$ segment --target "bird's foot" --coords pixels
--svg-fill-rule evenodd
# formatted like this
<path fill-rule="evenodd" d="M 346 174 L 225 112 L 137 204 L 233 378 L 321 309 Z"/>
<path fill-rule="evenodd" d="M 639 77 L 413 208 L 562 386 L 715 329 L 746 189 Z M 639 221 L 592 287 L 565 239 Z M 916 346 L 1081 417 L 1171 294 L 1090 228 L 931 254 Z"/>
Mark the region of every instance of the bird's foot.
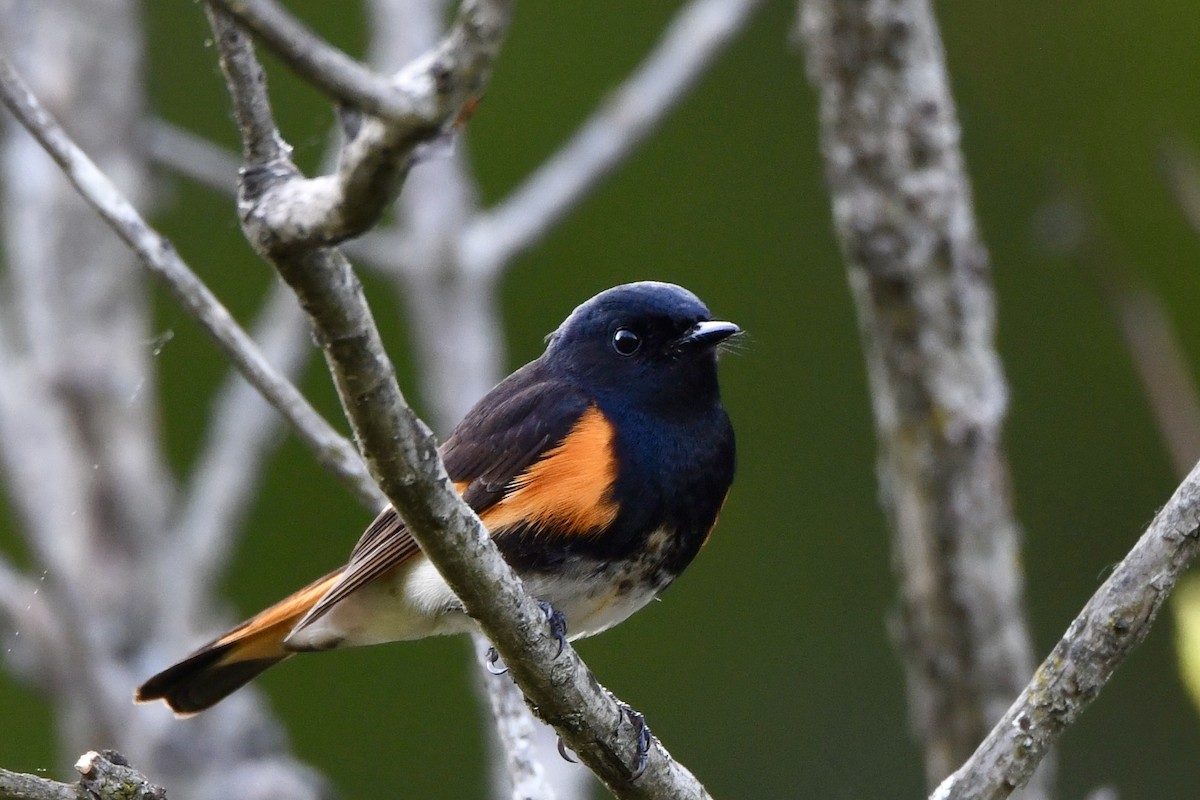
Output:
<path fill-rule="evenodd" d="M 636 765 L 630 776 L 630 781 L 635 781 L 643 775 L 647 767 L 652 743 L 652 734 L 642 714 L 623 702 L 618 700 L 618 705 L 623 715 L 627 718 L 634 729 L 638 744 Z"/>
<path fill-rule="evenodd" d="M 539 606 L 545 615 L 546 620 L 549 626 L 551 634 L 555 637 L 558 643 L 558 649 L 556 656 L 562 653 L 566 643 L 566 636 L 568 628 L 566 617 L 549 603 L 544 601 L 538 601 Z"/>
<path fill-rule="evenodd" d="M 544 601 L 538 601 L 539 607 L 542 611 L 549 626 L 551 634 L 558 642 L 558 649 L 556 656 L 561 655 L 566 644 L 566 636 L 568 628 L 566 617 L 549 603 Z M 501 675 L 507 672 L 507 668 L 503 663 L 495 647 L 489 647 L 485 656 L 485 666 L 489 673 L 496 675 Z"/>
<path fill-rule="evenodd" d="M 636 764 L 631 772 L 630 781 L 635 781 L 642 776 L 647 768 L 652 744 L 652 734 L 642 714 L 623 702 L 614 698 L 621 713 L 630 723 L 637 738 L 637 757 Z M 560 736 L 557 741 L 557 750 L 561 757 L 569 763 L 578 763 L 577 759 L 572 756 Z"/>

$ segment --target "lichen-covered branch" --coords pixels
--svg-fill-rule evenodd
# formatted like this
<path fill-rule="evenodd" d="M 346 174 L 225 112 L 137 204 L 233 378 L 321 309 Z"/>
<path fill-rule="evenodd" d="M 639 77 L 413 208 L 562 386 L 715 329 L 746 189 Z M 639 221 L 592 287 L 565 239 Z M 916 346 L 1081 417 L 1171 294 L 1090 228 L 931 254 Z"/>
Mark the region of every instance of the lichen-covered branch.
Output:
<path fill-rule="evenodd" d="M 906 671 L 912 722 L 925 749 L 926 778 L 932 786 L 966 759 L 1031 673 L 1031 650 L 1022 602 L 1018 528 L 1011 507 L 1006 459 L 1000 436 L 1008 396 L 993 338 L 995 307 L 986 253 L 977 233 L 939 34 L 928 0 L 806 0 L 801 3 L 799 33 L 806 47 L 809 78 L 819 93 L 821 147 L 833 203 L 834 223 L 845 259 L 865 353 L 879 446 L 878 474 L 882 501 L 892 530 L 894 563 L 900 582 L 900 604 L 892 628 Z"/>
<path fill-rule="evenodd" d="M 1131 550 L 1085 606 L 1018 697 L 966 763 L 934 792 L 932 800 L 1001 800 L 1026 783 L 1049 748 L 1097 696 L 1117 668 L 1147 634 L 1157 614 L 1178 579 L 1200 552 L 1200 463 L 1194 467 Z"/>
<path fill-rule="evenodd" d="M 0 800 L 166 800 L 167 793 L 130 766 L 120 754 L 113 751 L 90 751 L 78 759 L 74 768 L 82 775 L 77 783 L 69 784 L 21 773 L 0 769 Z"/>

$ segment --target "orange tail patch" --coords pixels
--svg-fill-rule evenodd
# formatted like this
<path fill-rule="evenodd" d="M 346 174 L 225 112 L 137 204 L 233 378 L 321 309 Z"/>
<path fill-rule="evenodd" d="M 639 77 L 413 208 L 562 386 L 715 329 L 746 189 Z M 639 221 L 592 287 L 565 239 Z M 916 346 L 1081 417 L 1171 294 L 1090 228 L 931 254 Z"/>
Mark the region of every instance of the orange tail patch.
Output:
<path fill-rule="evenodd" d="M 242 623 L 222 636 L 205 645 L 183 660 L 152 677 L 135 691 L 135 702 L 146 702 L 161 699 L 178 715 L 188 715 L 207 709 L 271 666 L 293 655 L 282 643 L 296 624 L 342 575 L 339 570 L 320 579 Z"/>

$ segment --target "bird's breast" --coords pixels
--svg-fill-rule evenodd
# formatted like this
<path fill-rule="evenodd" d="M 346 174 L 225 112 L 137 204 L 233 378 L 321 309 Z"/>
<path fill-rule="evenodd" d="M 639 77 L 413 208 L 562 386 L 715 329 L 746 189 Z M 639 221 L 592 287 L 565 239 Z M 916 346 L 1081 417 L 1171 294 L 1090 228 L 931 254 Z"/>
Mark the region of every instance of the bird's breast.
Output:
<path fill-rule="evenodd" d="M 645 606 L 672 582 L 677 575 L 670 567 L 679 540 L 673 531 L 663 528 L 655 531 L 646 537 L 644 546 L 622 558 L 600 559 L 584 554 L 567 555 L 554 569 L 521 570 L 521 576 L 532 595 L 549 603 L 566 617 L 568 625 L 568 637 L 574 639 L 594 635 L 620 623 Z"/>

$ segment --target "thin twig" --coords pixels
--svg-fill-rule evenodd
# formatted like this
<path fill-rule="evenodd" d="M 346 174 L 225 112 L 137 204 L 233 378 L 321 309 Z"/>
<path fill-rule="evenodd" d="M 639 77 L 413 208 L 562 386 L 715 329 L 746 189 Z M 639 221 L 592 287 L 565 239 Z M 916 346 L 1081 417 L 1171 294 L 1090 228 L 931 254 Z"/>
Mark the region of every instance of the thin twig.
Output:
<path fill-rule="evenodd" d="M 1095 282 L 1114 313 L 1123 340 L 1177 475 L 1185 476 L 1200 456 L 1200 394 L 1191 374 L 1186 353 L 1172 328 L 1169 312 L 1162 300 L 1140 275 L 1119 240 L 1113 237 L 1086 198 L 1068 194 L 1044 205 L 1038 215 L 1036 228 L 1041 242 L 1050 252 L 1076 260 Z M 1191 190 L 1176 185 L 1176 193 L 1200 192 L 1200 183 Z M 1187 183 L 1180 175 L 1172 181 Z M 1178 202 L 1186 204 L 1186 197 L 1180 195 Z"/>
<path fill-rule="evenodd" d="M 933 800 L 1001 800 L 1026 783 L 1051 745 L 1092 702 L 1120 664 L 1145 637 L 1160 608 L 1180 576 L 1200 553 L 1200 464 L 1196 465 L 1157 515 L 1141 538 L 1085 606 L 1017 699 L 966 763 L 942 784 L 932 795 Z"/>
<path fill-rule="evenodd" d="M 290 147 L 284 142 L 277 129 L 269 101 L 265 92 L 244 92 L 232 98 L 235 106 L 234 112 L 241 122 L 243 153 L 245 161 L 265 168 L 278 162 L 287 162 L 290 156 Z M 240 73 L 246 81 L 265 85 L 265 73 L 250 49 L 241 45 L 245 34 L 217 5 L 210 3 L 204 6 L 222 53 L 227 53 L 231 63 L 227 65 L 227 69 Z"/>
<path fill-rule="evenodd" d="M 385 503 L 353 445 L 329 426 L 294 387 L 272 367 L 243 329 L 178 255 L 169 241 L 153 230 L 87 156 L 71 140 L 30 91 L 6 59 L 0 58 L 0 99 L 40 143 L 63 170 L 69 180 L 151 272 L 162 279 L 172 293 L 246 377 L 288 421 L 304 443 L 313 450 L 319 463 L 342 480 L 364 504 L 378 509 Z"/>
<path fill-rule="evenodd" d="M 229 556 L 242 518 L 258 486 L 262 463 L 278 440 L 279 418 L 257 390 L 236 371 L 231 371 L 217 395 L 206 429 L 209 434 L 184 495 L 184 503 L 174 532 L 182 552 L 176 562 L 188 564 L 193 578 L 187 583 L 198 593 L 208 593 Z M 296 380 L 311 352 L 309 323 L 289 290 L 277 281 L 272 287 L 254 328 L 254 339 L 259 342 L 264 354 L 286 379 Z M 193 608 L 201 599 L 195 596 L 190 603 L 179 602 L 181 606 Z"/>
<path fill-rule="evenodd" d="M 171 171 L 223 196 L 236 197 L 238 176 L 243 161 L 236 154 L 187 130 L 166 121 L 156 119 L 147 123 L 146 136 L 150 158 L 160 167 Z M 340 246 L 352 258 L 389 275 L 395 273 L 397 259 L 409 249 L 408 237 L 397 230 L 372 230 L 361 237 L 343 242 Z"/>
<path fill-rule="evenodd" d="M 1132 290 L 1110 298 L 1117 311 L 1122 335 L 1158 426 L 1161 438 L 1177 474 L 1184 474 L 1200 455 L 1200 395 L 1188 367 L 1188 359 L 1172 329 L 1166 308 L 1157 295 L 1145 288 Z"/>
<path fill-rule="evenodd" d="M 562 650 L 545 624 L 545 615 L 497 551 L 486 530 L 450 483 L 431 432 L 406 404 L 355 274 L 337 250 L 298 243 L 263 223 L 275 217 L 270 209 L 255 210 L 288 191 L 289 179 L 280 173 L 275 186 L 242 187 L 242 202 L 252 210 L 243 215 L 243 229 L 256 250 L 275 265 L 310 314 L 342 402 L 371 469 L 418 543 L 500 652 L 512 674 L 540 715 L 558 729 L 564 740 L 619 798 L 708 797 L 702 786 L 654 740 L 647 771 L 636 781 L 630 780 L 638 746 L 637 729 L 610 693 L 600 687 L 570 645 Z M 226 73 L 230 93 L 262 91 L 233 72 Z M 247 55 L 222 53 L 222 67 L 234 61 Z M 229 46 L 230 39 L 218 35 L 219 48 Z"/>
<path fill-rule="evenodd" d="M 580 127 L 569 141 L 495 208 L 479 214 L 465 230 L 461 242 L 463 265 L 474 272 L 493 273 L 524 251 L 536 244 L 639 144 L 684 97 L 716 56 L 739 32 L 763 0 L 692 0 L 677 14 L 656 46 L 640 65 Z"/>

